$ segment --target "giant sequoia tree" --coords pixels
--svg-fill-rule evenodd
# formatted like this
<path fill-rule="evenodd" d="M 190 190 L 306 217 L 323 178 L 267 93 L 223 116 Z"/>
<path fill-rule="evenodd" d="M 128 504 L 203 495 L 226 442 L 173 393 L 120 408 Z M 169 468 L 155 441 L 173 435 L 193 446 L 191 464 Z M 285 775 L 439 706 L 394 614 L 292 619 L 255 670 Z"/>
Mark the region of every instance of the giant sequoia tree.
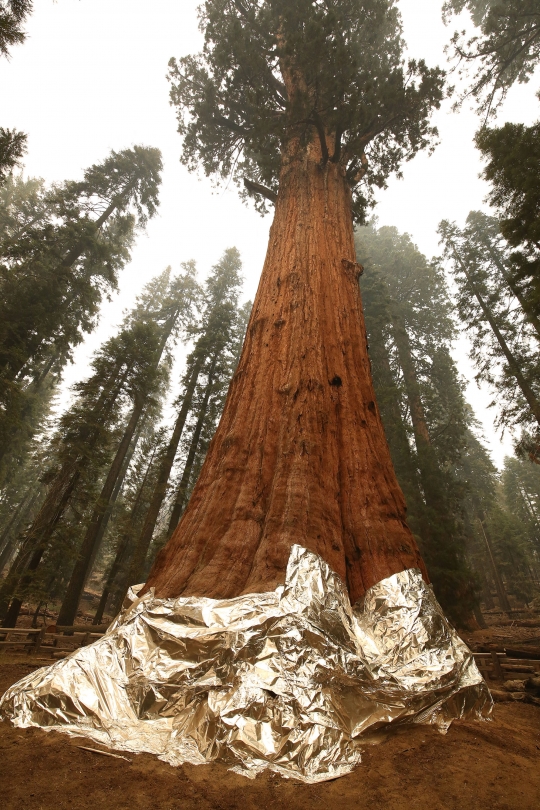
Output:
<path fill-rule="evenodd" d="M 443 75 L 420 62 L 403 63 L 400 18 L 392 0 L 208 0 L 200 10 L 205 39 L 203 53 L 171 62 L 172 100 L 178 109 L 180 133 L 184 136 L 184 163 L 245 184 L 245 193 L 255 195 L 261 208 L 270 200 L 276 204 L 267 255 L 238 368 L 232 381 L 222 418 L 181 522 L 152 569 L 146 587 L 155 586 L 157 595 L 198 594 L 226 597 L 244 592 L 269 590 L 283 581 L 291 544 L 299 543 L 321 555 L 346 582 L 353 602 L 374 582 L 409 567 L 425 569 L 405 518 L 405 503 L 394 473 L 371 382 L 353 239 L 353 216 L 361 221 L 373 190 L 419 150 L 430 146 L 435 134 L 427 118 L 443 97 Z"/>

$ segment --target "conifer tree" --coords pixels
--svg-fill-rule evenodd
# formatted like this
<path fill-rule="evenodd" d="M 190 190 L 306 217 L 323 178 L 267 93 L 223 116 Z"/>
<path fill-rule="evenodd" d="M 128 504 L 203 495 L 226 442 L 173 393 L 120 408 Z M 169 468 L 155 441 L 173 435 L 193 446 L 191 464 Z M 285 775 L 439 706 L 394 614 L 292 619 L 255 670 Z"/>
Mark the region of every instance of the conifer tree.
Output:
<path fill-rule="evenodd" d="M 453 224 L 443 221 L 439 228 L 445 256 L 450 261 L 458 288 L 457 309 L 460 319 L 472 336 L 471 356 L 477 368 L 477 379 L 486 381 L 499 395 L 497 404 L 500 408 L 497 419 L 500 426 L 521 427 L 537 436 L 540 424 L 539 354 L 536 328 L 528 313 L 524 312 L 510 285 L 501 282 L 500 268 L 493 269 L 493 252 L 487 250 L 476 218 L 469 220 L 465 230 L 461 231 Z M 533 459 L 538 456 L 538 442 L 536 438 L 528 443 L 527 449 Z"/>
<path fill-rule="evenodd" d="M 135 226 L 142 226 L 156 210 L 162 158 L 158 150 L 137 146 L 119 153 L 114 152 L 102 163 L 88 168 L 81 182 L 68 182 L 47 192 L 37 193 L 37 201 L 20 194 L 3 195 L 7 209 L 0 217 L 3 225 L 0 246 L 0 398 L 2 408 L 0 419 L 0 458 L 8 452 L 18 432 L 28 382 L 40 377 L 47 368 L 62 369 L 72 350 L 95 325 L 102 297 L 116 288 L 118 272 L 128 259 Z M 27 215 L 32 206 L 38 211 L 34 220 Z M 23 211 L 14 211 L 18 204 Z"/>
<path fill-rule="evenodd" d="M 205 38 L 202 54 L 171 61 L 172 102 L 177 106 L 184 161 L 189 167 L 241 184 L 260 210 L 276 203 L 267 256 L 240 362 L 232 382 L 222 418 L 180 525 L 158 558 L 146 584 L 162 596 L 195 593 L 226 597 L 246 591 L 267 591 L 283 581 L 291 545 L 297 542 L 320 554 L 346 583 L 353 602 L 372 584 L 397 571 L 423 565 L 405 519 L 403 498 L 395 479 L 370 379 L 353 241 L 352 218 L 363 218 L 375 187 L 381 187 L 402 162 L 433 143 L 435 133 L 427 118 L 443 97 L 443 74 L 419 61 L 404 63 L 400 19 L 393 0 L 338 0 L 330 5 L 311 0 L 208 0 L 201 8 L 201 25 Z"/>
<path fill-rule="evenodd" d="M 22 26 L 27 16 L 32 10 L 32 0 L 0 0 L 0 56 L 9 57 L 11 46 L 24 42 L 26 35 Z M 21 132 L 0 127 L 0 187 L 15 167 L 19 165 L 26 150 L 27 136 Z"/>
<path fill-rule="evenodd" d="M 540 175 L 540 123 L 527 127 L 522 124 L 508 123 L 499 128 L 484 127 L 477 133 L 475 141 L 486 163 L 482 176 L 492 185 L 488 199 L 500 219 L 500 230 L 514 251 L 510 256 L 514 281 L 522 290 L 529 309 L 538 319 L 540 315 L 540 229 L 539 225 L 540 195 L 538 179 Z"/>
<path fill-rule="evenodd" d="M 159 391 L 163 392 L 163 376 L 162 357 L 171 335 L 182 328 L 186 330 L 191 323 L 193 315 L 193 304 L 198 291 L 194 276 L 194 267 L 188 267 L 187 272 L 168 285 L 168 271 L 165 275 L 168 289 L 158 297 L 158 308 L 148 305 L 148 298 L 156 299 L 155 291 L 151 288 L 150 295 L 142 296 L 130 319 L 134 329 L 142 313 L 144 324 L 149 327 L 139 345 L 135 372 L 131 377 L 127 391 L 130 401 L 129 417 L 97 500 L 94 506 L 62 604 L 58 619 L 59 624 L 71 625 L 74 620 L 85 583 L 96 555 L 101 535 L 101 530 L 120 472 L 142 415 Z"/>
<path fill-rule="evenodd" d="M 21 162 L 26 150 L 27 136 L 23 133 L 14 129 L 9 129 L 0 127 L 0 186 L 6 182 L 15 168 L 21 166 Z"/>
<path fill-rule="evenodd" d="M 194 397 L 195 405 L 193 412 L 195 419 L 189 427 L 184 441 L 185 459 L 181 478 L 176 491 L 168 524 L 167 537 L 171 536 L 177 526 L 201 469 L 210 443 L 213 437 L 223 410 L 230 381 L 238 363 L 253 302 L 248 301 L 238 311 L 229 331 L 229 336 L 217 363 L 212 362 L 207 373 L 206 382 L 199 386 L 199 390 Z"/>
<path fill-rule="evenodd" d="M 32 0 L 0 0 L 0 56 L 8 57 L 11 46 L 24 42 L 26 35 L 22 26 L 27 16 L 31 13 L 33 5 Z"/>
<path fill-rule="evenodd" d="M 183 381 L 183 392 L 178 403 L 178 414 L 171 438 L 163 457 L 153 497 L 136 545 L 127 582 L 138 582 L 143 574 L 145 561 L 166 491 L 173 464 L 189 413 L 194 409 L 193 399 L 200 386 L 199 379 L 205 377 L 203 403 L 199 408 L 198 420 L 201 424 L 198 431 L 199 437 L 210 397 L 219 378 L 225 377 L 229 382 L 232 372 L 230 365 L 231 344 L 234 339 L 234 326 L 237 315 L 237 302 L 242 280 L 240 255 L 236 247 L 226 250 L 221 259 L 212 269 L 204 285 L 202 319 L 194 333 L 197 337 L 194 349 L 188 359 Z"/>
<path fill-rule="evenodd" d="M 157 386 L 156 369 L 168 339 L 189 317 L 195 285 L 191 273 L 169 285 L 169 270 L 140 296 L 132 313 L 127 316 L 119 334 L 106 342 L 93 361 L 94 373 L 88 380 L 73 387 L 79 396 L 75 404 L 60 420 L 56 468 L 49 473 L 48 492 L 40 511 L 26 533 L 21 551 L 21 562 L 17 562 L 15 577 L 3 584 L 4 595 L 20 592 L 12 601 L 5 622 L 15 622 L 25 592 L 75 493 L 79 487 L 87 496 L 93 491 L 90 484 L 99 481 L 99 474 L 115 454 L 115 437 L 118 424 L 128 404 L 137 401 L 149 379 Z M 102 499 L 99 504 L 99 519 L 93 524 L 98 529 L 107 505 Z M 28 572 L 21 578 L 21 572 L 25 567 Z"/>
<path fill-rule="evenodd" d="M 129 472 L 121 511 L 117 517 L 113 533 L 111 560 L 107 570 L 100 599 L 93 621 L 95 625 L 101 624 L 108 605 L 110 614 L 114 617 L 120 608 L 127 586 L 127 577 L 136 539 L 139 535 L 145 515 L 148 509 L 159 471 L 159 459 L 166 446 L 165 427 L 155 430 L 155 424 L 151 424 L 149 432 L 143 439 Z"/>

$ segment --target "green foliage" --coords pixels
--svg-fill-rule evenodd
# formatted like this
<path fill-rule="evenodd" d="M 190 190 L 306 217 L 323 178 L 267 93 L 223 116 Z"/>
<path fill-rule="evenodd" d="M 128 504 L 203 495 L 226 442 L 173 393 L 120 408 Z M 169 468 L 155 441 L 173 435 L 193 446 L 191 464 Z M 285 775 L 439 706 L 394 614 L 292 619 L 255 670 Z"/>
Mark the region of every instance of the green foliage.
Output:
<path fill-rule="evenodd" d="M 71 355 L 71 351 L 96 324 L 102 298 L 116 288 L 118 273 L 128 260 L 135 229 L 155 213 L 161 166 L 159 150 L 139 147 L 113 154 L 101 164 L 93 166 L 85 172 L 83 181 L 46 189 L 41 181 L 11 178 L 0 191 L 0 457 L 4 459 L 13 446 L 13 441 L 25 424 L 24 416 L 29 388 L 51 373 L 59 373 Z"/>
<path fill-rule="evenodd" d="M 270 199 L 278 192 L 281 161 L 286 146 L 295 142 L 305 145 L 319 137 L 324 159 L 341 163 L 353 189 L 353 208 L 356 219 L 361 221 L 376 187 L 384 187 L 389 174 L 398 172 L 402 162 L 433 143 L 437 131 L 427 123 L 431 110 L 438 107 L 443 96 L 443 72 L 413 60 L 404 65 L 400 18 L 394 0 L 339 0 L 331 3 L 312 0 L 208 0 L 200 8 L 200 23 L 205 39 L 202 53 L 170 61 L 171 100 L 178 110 L 179 132 L 184 137 L 183 161 L 192 171 L 201 166 L 205 173 L 241 184 L 243 180 L 264 186 Z M 264 200 L 256 205 L 264 211 Z"/>
<path fill-rule="evenodd" d="M 221 259 L 211 270 L 204 284 L 201 319 L 194 332 L 197 337 L 193 351 L 188 358 L 182 384 L 183 392 L 177 402 L 177 408 L 183 404 L 186 390 L 194 368 L 199 367 L 197 382 L 189 404 L 189 415 L 183 432 L 177 464 L 182 470 L 176 489 L 169 531 L 175 526 L 187 502 L 205 457 L 208 446 L 217 427 L 224 405 L 230 381 L 237 365 L 251 308 L 250 301 L 239 309 L 238 302 L 242 284 L 240 253 L 235 247 L 225 251 Z"/>
<path fill-rule="evenodd" d="M 356 230 L 357 254 L 365 269 L 361 284 L 375 391 L 398 480 L 406 497 L 409 523 L 418 540 L 439 600 L 456 623 L 466 625 L 475 602 L 475 581 L 466 561 L 462 503 L 465 485 L 455 472 L 464 450 L 468 418 L 460 381 L 449 351 L 454 328 L 449 315 L 451 308 L 443 274 L 439 265 L 426 259 L 407 236 L 388 226 L 376 230 L 373 226 Z"/>
<path fill-rule="evenodd" d="M 0 188 L 15 167 L 20 166 L 22 158 L 26 151 L 27 136 L 21 132 L 0 127 Z"/>
<path fill-rule="evenodd" d="M 540 123 L 527 127 L 522 124 L 507 123 L 499 128 L 482 128 L 476 136 L 476 144 L 487 161 L 483 176 L 492 186 L 488 199 L 500 218 L 500 230 L 510 245 L 517 249 L 512 255 L 514 274 L 526 288 L 531 307 L 540 317 L 540 224 Z"/>
<path fill-rule="evenodd" d="M 536 432 L 540 414 L 539 357 L 540 324 L 535 317 L 527 290 L 515 277 L 509 247 L 501 236 L 497 221 L 478 212 L 471 212 L 462 231 L 454 224 L 443 221 L 439 228 L 445 256 L 449 262 L 457 285 L 457 312 L 471 338 L 471 357 L 477 369 L 476 379 L 487 383 L 497 393 L 492 405 L 498 408 L 497 422 L 501 427 L 520 428 Z"/>
<path fill-rule="evenodd" d="M 458 14 L 465 9 L 470 12 L 473 22 L 479 29 L 481 33 L 467 40 L 464 32 L 456 32 L 451 41 L 455 56 L 468 73 L 469 65 L 474 65 L 476 69 L 472 78 L 472 84 L 463 97 L 473 96 L 480 112 L 489 117 L 502 102 L 509 89 L 515 82 L 524 83 L 528 82 L 540 58 L 540 0 L 447 0 L 442 10 L 447 22 L 453 14 Z"/>
<path fill-rule="evenodd" d="M 0 56 L 8 57 L 10 48 L 14 45 L 24 42 L 26 35 L 22 27 L 26 17 L 31 13 L 33 5 L 32 0 L 0 0 Z"/>

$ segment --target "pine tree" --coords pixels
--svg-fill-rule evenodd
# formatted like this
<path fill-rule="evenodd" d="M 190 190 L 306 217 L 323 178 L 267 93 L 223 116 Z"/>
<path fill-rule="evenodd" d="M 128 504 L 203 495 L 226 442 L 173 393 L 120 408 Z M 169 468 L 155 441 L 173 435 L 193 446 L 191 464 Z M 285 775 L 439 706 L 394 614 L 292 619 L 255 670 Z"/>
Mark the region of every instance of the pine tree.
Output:
<path fill-rule="evenodd" d="M 139 535 L 145 515 L 148 509 L 159 472 L 159 460 L 166 447 L 166 431 L 164 426 L 157 430 L 155 424 L 151 422 L 149 431 L 142 441 L 139 449 L 130 468 L 121 510 L 117 517 L 112 533 L 111 546 L 111 558 L 103 583 L 103 588 L 98 606 L 93 621 L 95 625 L 101 624 L 109 602 L 109 609 L 113 616 L 118 612 L 127 588 L 127 577 L 136 539 Z"/>
<path fill-rule="evenodd" d="M 497 419 L 500 426 L 521 427 L 537 436 L 540 423 L 540 389 L 538 385 L 539 356 L 536 328 L 522 308 L 509 285 L 502 282 L 498 267 L 494 273 L 492 254 L 483 242 L 477 219 L 472 218 L 463 232 L 453 224 L 443 221 L 439 228 L 446 258 L 450 261 L 458 288 L 457 309 L 460 319 L 472 336 L 471 356 L 477 368 L 477 380 L 486 381 L 499 395 L 497 403 L 500 409 Z M 534 459 L 538 454 L 538 440 L 529 443 L 528 451 Z"/>
<path fill-rule="evenodd" d="M 308 0 L 208 0 L 200 10 L 205 42 L 202 54 L 171 62 L 172 100 L 178 109 L 179 129 L 184 138 L 183 160 L 189 167 L 245 184 L 245 195 L 255 195 L 259 210 L 275 201 L 275 212 L 266 259 L 245 342 L 221 420 L 180 525 L 157 560 L 145 587 L 155 586 L 158 596 L 194 593 L 226 597 L 246 591 L 267 591 L 283 581 L 291 545 L 297 542 L 320 554 L 346 583 L 354 602 L 369 586 L 394 572 L 423 564 L 405 519 L 403 497 L 394 475 L 370 379 L 352 233 L 352 218 L 361 219 L 374 192 L 403 161 L 434 142 L 428 114 L 443 98 L 443 73 L 413 60 L 404 66 L 400 21 L 393 0 L 339 0 L 330 5 Z"/>
<path fill-rule="evenodd" d="M 0 5 L 0 56 L 8 57 L 10 48 L 14 45 L 24 42 L 26 35 L 22 27 L 27 16 L 31 13 L 33 5 L 32 0 L 1 0 Z"/>
<path fill-rule="evenodd" d="M 8 180 L 14 168 L 21 166 L 21 161 L 26 151 L 27 135 L 17 130 L 0 127 L 0 187 Z"/>
<path fill-rule="evenodd" d="M 510 257 L 514 283 L 522 289 L 528 310 L 538 319 L 540 315 L 540 289 L 539 274 L 540 252 L 540 230 L 539 226 L 540 196 L 538 180 L 540 176 L 540 123 L 527 127 L 522 124 L 507 123 L 499 128 L 481 128 L 474 141 L 487 162 L 482 176 L 492 185 L 488 199 L 500 219 L 500 228 L 504 237 L 515 250 Z"/>
<path fill-rule="evenodd" d="M 40 511 L 26 533 L 14 574 L 3 586 L 3 596 L 19 593 L 12 601 L 5 621 L 12 626 L 34 574 L 77 491 L 82 492 L 84 505 L 81 514 L 92 505 L 93 487 L 99 482 L 100 474 L 117 450 L 115 439 L 118 433 L 118 426 L 127 404 L 136 401 L 150 378 L 157 386 L 156 361 L 164 351 L 167 338 L 184 323 L 190 309 L 195 285 L 191 274 L 169 286 L 169 270 L 148 286 L 117 336 L 106 342 L 93 361 L 94 372 L 88 380 L 75 386 L 78 398 L 72 408 L 60 418 L 56 467 L 48 475 L 48 492 Z M 108 505 L 101 500 L 99 512 L 103 520 L 102 508 Z M 21 570 L 28 570 L 21 579 Z"/>
<path fill-rule="evenodd" d="M 237 302 L 242 280 L 240 255 L 235 247 L 227 250 L 219 262 L 212 269 L 204 286 L 202 319 L 196 331 L 197 338 L 193 352 L 189 356 L 183 380 L 183 393 L 177 405 L 178 414 L 169 444 L 161 461 L 160 471 L 151 503 L 136 545 L 127 581 L 133 584 L 140 581 L 158 517 L 166 492 L 173 464 L 189 413 L 193 410 L 193 402 L 200 385 L 200 378 L 204 377 L 205 390 L 197 419 L 200 424 L 191 461 L 192 465 L 210 397 L 220 377 L 231 380 L 230 359 L 231 337 L 234 341 L 234 327 L 237 314 Z"/>
<path fill-rule="evenodd" d="M 22 27 L 27 16 L 32 10 L 32 0 L 0 0 L 0 56 L 9 57 L 11 46 L 24 42 L 26 35 Z M 0 127 L 0 187 L 15 167 L 19 166 L 26 149 L 27 136 L 21 132 Z"/>
<path fill-rule="evenodd" d="M 159 151 L 145 147 L 134 148 L 113 154 L 102 163 L 89 167 L 82 182 L 68 182 L 47 192 L 16 189 L 17 193 L 3 195 L 6 208 L 0 218 L 2 225 L 0 249 L 0 398 L 2 408 L 0 419 L 0 458 L 10 451 L 21 425 L 28 383 L 41 378 L 46 369 L 60 370 L 70 356 L 70 352 L 95 325 L 102 297 L 116 288 L 118 272 L 128 259 L 135 225 L 141 226 L 155 213 L 160 180 L 161 158 Z M 35 218 L 29 216 L 28 208 L 38 209 Z"/>
<path fill-rule="evenodd" d="M 177 488 L 168 522 L 167 538 L 171 536 L 176 528 L 190 496 L 203 464 L 208 448 L 217 428 L 225 404 L 230 382 L 238 363 L 253 303 L 248 300 L 237 312 L 229 332 L 229 337 L 217 364 L 210 366 L 205 385 L 201 385 L 197 396 L 198 404 L 193 410 L 196 419 L 190 427 L 184 441 L 184 452 L 185 460 L 181 478 Z"/>
<path fill-rule="evenodd" d="M 188 267 L 186 273 L 176 279 L 165 295 L 159 296 L 158 311 L 149 307 L 144 295 L 130 318 L 134 325 L 130 328 L 135 328 L 142 311 L 146 328 L 138 343 L 139 347 L 135 372 L 130 379 L 128 392 L 131 406 L 127 422 L 88 524 L 58 617 L 58 624 L 71 625 L 74 620 L 85 583 L 96 555 L 102 528 L 117 481 L 143 412 L 163 387 L 162 356 L 173 333 L 183 327 L 185 331 L 192 321 L 194 299 L 197 293 L 197 287 L 194 278 L 194 268 Z"/>

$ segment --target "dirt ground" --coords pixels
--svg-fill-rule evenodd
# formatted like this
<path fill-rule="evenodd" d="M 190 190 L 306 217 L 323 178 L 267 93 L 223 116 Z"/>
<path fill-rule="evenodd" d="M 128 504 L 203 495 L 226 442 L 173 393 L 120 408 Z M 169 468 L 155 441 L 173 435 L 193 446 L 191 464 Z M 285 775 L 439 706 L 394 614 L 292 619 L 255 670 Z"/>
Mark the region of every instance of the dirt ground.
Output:
<path fill-rule="evenodd" d="M 519 703 L 496 703 L 491 723 L 456 722 L 445 737 L 430 727 L 411 727 L 392 734 L 379 747 L 366 746 L 362 764 L 352 773 L 334 781 L 311 786 L 266 773 L 251 781 L 228 771 L 223 765 L 171 767 L 151 755 L 128 755 L 130 762 L 81 750 L 77 745 L 106 749 L 88 741 L 36 729 L 18 730 L 0 722 L 0 806 L 5 810 L 210 810 L 310 810 L 318 808 L 368 810 L 538 810 L 540 806 L 540 706 Z M 0 657 L 0 692 L 43 662 L 13 655 Z"/>

